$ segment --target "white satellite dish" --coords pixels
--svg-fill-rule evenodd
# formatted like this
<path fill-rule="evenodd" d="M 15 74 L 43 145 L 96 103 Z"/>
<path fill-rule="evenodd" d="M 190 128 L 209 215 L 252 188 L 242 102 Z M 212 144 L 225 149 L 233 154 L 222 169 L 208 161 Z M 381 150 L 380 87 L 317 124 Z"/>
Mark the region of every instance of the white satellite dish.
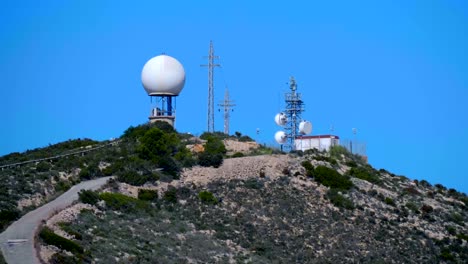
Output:
<path fill-rule="evenodd" d="M 304 135 L 309 134 L 312 132 L 312 123 L 308 121 L 302 121 L 301 123 L 300 121 L 299 128 L 299 132 Z"/>
<path fill-rule="evenodd" d="M 287 136 L 285 132 L 283 131 L 279 131 L 275 133 L 275 139 L 278 144 L 284 144 L 286 142 L 287 138 Z"/>
<path fill-rule="evenodd" d="M 286 124 L 287 120 L 287 116 L 283 113 L 278 113 L 275 117 L 275 123 L 280 126 L 284 126 Z"/>

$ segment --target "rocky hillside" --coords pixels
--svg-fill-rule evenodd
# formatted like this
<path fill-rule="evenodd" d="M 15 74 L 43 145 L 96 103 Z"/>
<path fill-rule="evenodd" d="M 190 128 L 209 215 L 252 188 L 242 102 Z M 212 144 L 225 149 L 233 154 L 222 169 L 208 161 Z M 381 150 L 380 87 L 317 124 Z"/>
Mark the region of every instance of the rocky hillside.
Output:
<path fill-rule="evenodd" d="M 149 128 L 127 130 L 119 145 L 111 147 L 97 155 L 87 154 L 89 161 L 66 170 L 71 180 L 79 180 L 87 169 L 89 178 L 102 174 L 114 174 L 118 177 L 99 192 L 82 192 L 79 202 L 48 220 L 39 235 L 41 257 L 49 263 L 354 263 L 465 263 L 468 258 L 468 197 L 464 194 L 437 184 L 433 186 L 426 181 L 417 181 L 382 170 L 376 170 L 342 148 L 337 147 L 328 152 L 313 151 L 284 154 L 249 143 L 240 142 L 239 138 L 223 138 L 225 149 L 209 135 L 204 141 L 179 135 L 179 140 L 156 133 Z M 167 151 L 158 138 L 174 139 L 174 147 L 168 153 L 174 163 L 154 157 L 141 145 L 150 144 L 161 151 Z M 201 153 L 186 153 L 182 146 L 202 144 Z M 219 153 L 224 153 L 220 164 L 208 165 L 205 161 L 219 158 Z M 159 135 L 151 142 L 145 135 Z M 96 164 L 95 169 L 88 169 L 88 164 Z M 52 161 L 49 172 L 56 168 Z M 44 176 L 46 182 L 51 180 Z"/>

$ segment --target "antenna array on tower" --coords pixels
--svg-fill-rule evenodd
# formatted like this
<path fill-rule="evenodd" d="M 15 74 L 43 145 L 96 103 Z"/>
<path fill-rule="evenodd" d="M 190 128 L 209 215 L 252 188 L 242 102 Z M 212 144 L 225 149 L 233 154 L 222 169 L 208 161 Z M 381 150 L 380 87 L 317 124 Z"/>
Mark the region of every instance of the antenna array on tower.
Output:
<path fill-rule="evenodd" d="M 284 112 L 280 113 L 275 116 L 275 121 L 277 125 L 284 127 L 285 131 L 278 131 L 275 135 L 275 140 L 284 147 L 284 150 L 295 150 L 295 140 L 300 134 L 302 135 L 311 133 L 312 129 L 312 125 L 310 122 L 302 120 L 301 116 L 303 111 L 305 111 L 304 106 L 304 102 L 302 101 L 301 94 L 296 92 L 297 90 L 297 85 L 294 77 L 291 76 L 289 84 L 291 92 L 285 93 L 285 100 L 286 106 Z"/>
<path fill-rule="evenodd" d="M 210 132 L 214 132 L 214 77 L 214 67 L 218 67 L 222 66 L 219 64 L 215 64 L 214 61 L 215 59 L 219 59 L 219 56 L 215 56 L 214 54 L 213 41 L 210 41 L 209 56 L 204 58 L 208 58 L 208 64 L 206 65 L 202 65 L 200 66 L 207 67 L 208 67 L 208 106 L 207 127 L 207 131 Z"/>

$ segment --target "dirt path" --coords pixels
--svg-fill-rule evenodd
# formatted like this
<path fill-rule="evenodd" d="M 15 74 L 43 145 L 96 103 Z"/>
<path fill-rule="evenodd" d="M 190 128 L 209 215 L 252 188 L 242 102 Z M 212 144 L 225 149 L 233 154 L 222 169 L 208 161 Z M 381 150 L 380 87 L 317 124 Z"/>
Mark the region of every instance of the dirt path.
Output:
<path fill-rule="evenodd" d="M 106 177 L 98 179 L 82 182 L 74 186 L 69 190 L 54 200 L 28 213 L 8 227 L 4 232 L 0 234 L 0 248 L 7 263 L 12 264 L 16 263 L 21 264 L 29 263 L 34 264 L 39 264 L 40 262 L 37 256 L 34 246 L 34 235 L 42 220 L 45 220 L 52 216 L 55 212 L 62 210 L 71 205 L 74 201 L 78 199 L 78 192 L 83 189 L 89 189 L 94 190 L 98 189 L 108 181 L 111 177 Z"/>

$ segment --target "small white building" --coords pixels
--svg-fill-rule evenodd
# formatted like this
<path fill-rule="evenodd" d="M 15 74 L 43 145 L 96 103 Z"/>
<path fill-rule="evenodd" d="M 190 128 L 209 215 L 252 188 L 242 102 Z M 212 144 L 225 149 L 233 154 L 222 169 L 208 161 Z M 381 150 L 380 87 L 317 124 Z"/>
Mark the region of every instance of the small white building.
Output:
<path fill-rule="evenodd" d="M 328 151 L 332 146 L 339 145 L 339 137 L 334 135 L 315 135 L 313 136 L 298 136 L 294 141 L 296 151 L 297 150 L 301 150 L 303 151 L 314 148 L 321 151 L 324 150 Z"/>

